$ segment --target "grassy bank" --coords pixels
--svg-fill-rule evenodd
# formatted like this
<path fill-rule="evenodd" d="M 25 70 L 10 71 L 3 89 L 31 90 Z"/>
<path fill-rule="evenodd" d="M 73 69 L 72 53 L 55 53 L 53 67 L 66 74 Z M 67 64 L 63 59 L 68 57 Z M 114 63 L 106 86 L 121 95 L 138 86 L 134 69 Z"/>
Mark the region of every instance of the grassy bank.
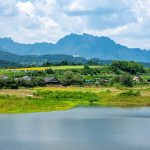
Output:
<path fill-rule="evenodd" d="M 55 87 L 37 88 L 33 89 L 5 90 L 0 90 L 0 113 L 15 113 L 20 112 L 18 113 L 31 112 L 43 112 L 50 111 L 65 110 L 70 109 L 78 105 L 94 105 L 92 104 L 103 106 L 119 106 L 123 107 L 128 106 L 150 106 L 150 90 L 149 86 L 145 87 L 125 88 L 121 88 L 119 89 L 114 87 L 108 88 L 76 87 Z"/>

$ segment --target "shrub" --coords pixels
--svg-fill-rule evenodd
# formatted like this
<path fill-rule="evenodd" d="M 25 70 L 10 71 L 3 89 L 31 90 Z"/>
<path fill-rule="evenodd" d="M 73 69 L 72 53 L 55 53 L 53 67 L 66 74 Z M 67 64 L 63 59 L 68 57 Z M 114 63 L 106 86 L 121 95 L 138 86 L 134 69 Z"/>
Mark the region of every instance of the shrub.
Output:
<path fill-rule="evenodd" d="M 48 74 L 54 74 L 54 73 L 53 69 L 49 68 L 50 69 L 46 69 L 45 72 Z"/>
<path fill-rule="evenodd" d="M 131 75 L 127 74 L 123 74 L 121 77 L 121 84 L 124 86 L 129 87 L 133 87 L 133 80 Z"/>
<path fill-rule="evenodd" d="M 141 95 L 140 91 L 136 91 L 130 90 L 130 91 L 119 94 L 122 96 L 140 96 Z"/>
<path fill-rule="evenodd" d="M 77 85 L 82 85 L 83 83 L 83 77 L 79 74 L 75 74 L 71 71 L 66 71 L 63 78 L 62 82 L 64 86 Z"/>

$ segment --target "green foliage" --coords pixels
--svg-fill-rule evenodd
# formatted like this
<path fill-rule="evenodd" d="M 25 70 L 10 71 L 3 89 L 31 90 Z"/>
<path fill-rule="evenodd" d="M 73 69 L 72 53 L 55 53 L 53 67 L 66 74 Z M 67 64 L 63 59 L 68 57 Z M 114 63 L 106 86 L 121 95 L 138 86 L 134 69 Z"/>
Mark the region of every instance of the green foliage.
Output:
<path fill-rule="evenodd" d="M 83 83 L 83 77 L 79 74 L 75 74 L 71 71 L 66 71 L 64 74 L 63 81 L 62 79 L 63 85 L 67 86 L 72 85 L 82 85 Z"/>
<path fill-rule="evenodd" d="M 46 100 L 64 101 L 86 101 L 90 103 L 94 103 L 94 102 L 98 101 L 98 97 L 95 93 L 87 92 L 81 92 L 77 91 L 79 92 L 65 91 L 44 91 L 40 90 L 36 92 L 35 95 L 36 96 L 44 98 Z"/>
<path fill-rule="evenodd" d="M 26 74 L 28 76 L 41 76 L 45 75 L 45 71 L 39 70 L 38 71 L 34 70 L 35 71 L 27 71 Z"/>
<path fill-rule="evenodd" d="M 53 69 L 50 68 L 45 70 L 46 74 L 50 74 L 48 75 L 54 74 L 54 73 Z"/>
<path fill-rule="evenodd" d="M 31 79 L 31 81 L 26 80 L 22 79 L 18 79 L 17 82 L 18 86 L 25 87 L 30 87 L 43 86 L 45 85 L 43 79 L 40 77 L 35 78 L 35 77 Z"/>
<path fill-rule="evenodd" d="M 3 80 L 4 86 L 4 88 L 17 89 L 18 89 L 18 85 L 16 81 L 13 79 L 6 79 L 8 80 Z M 3 87 L 2 86 L 2 88 L 3 88 Z"/>
<path fill-rule="evenodd" d="M 92 59 L 88 61 L 87 64 L 90 65 L 99 65 L 99 63 L 94 59 Z"/>
<path fill-rule="evenodd" d="M 124 86 L 128 87 L 132 87 L 133 85 L 133 80 L 131 75 L 126 73 L 122 75 L 121 78 L 121 84 Z"/>
<path fill-rule="evenodd" d="M 145 71 L 144 67 L 140 64 L 132 61 L 131 62 L 127 61 L 113 61 L 111 67 L 114 72 L 118 74 L 122 73 L 120 71 L 128 72 L 129 73 L 133 75 L 140 73 L 144 73 Z"/>
<path fill-rule="evenodd" d="M 136 91 L 130 90 L 131 91 L 121 93 L 120 96 L 141 96 L 141 95 L 140 91 Z"/>
<path fill-rule="evenodd" d="M 114 76 L 112 80 L 113 83 L 120 83 L 121 81 L 121 76 L 117 75 L 118 76 Z"/>
<path fill-rule="evenodd" d="M 18 89 L 20 87 L 30 87 L 43 86 L 45 85 L 43 79 L 40 77 L 35 77 L 37 78 L 32 78 L 31 81 L 25 80 L 21 78 L 20 78 L 16 80 L 11 78 L 5 79 L 7 80 L 1 79 L 0 80 L 0 86 L 1 90 L 3 88 L 14 89 Z"/>
<path fill-rule="evenodd" d="M 84 65 L 84 69 L 82 70 L 82 74 L 85 75 L 89 75 L 93 76 L 94 75 L 100 74 L 100 69 L 96 68 L 90 68 L 89 65 L 85 64 L 87 65 Z"/>

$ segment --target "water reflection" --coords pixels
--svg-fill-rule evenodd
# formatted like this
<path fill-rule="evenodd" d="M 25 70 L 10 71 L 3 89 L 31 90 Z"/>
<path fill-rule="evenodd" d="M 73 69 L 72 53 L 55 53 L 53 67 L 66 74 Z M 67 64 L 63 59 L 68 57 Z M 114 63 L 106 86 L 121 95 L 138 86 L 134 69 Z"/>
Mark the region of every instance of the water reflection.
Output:
<path fill-rule="evenodd" d="M 10 115 L 0 115 L 0 149 L 5 150 L 69 150 L 104 150 L 111 150 L 113 149 L 118 150 L 122 149 L 123 150 L 143 150 L 150 150 L 150 129 L 149 131 L 150 123 L 150 108 L 116 108 L 84 107 L 80 107 L 67 111 L 47 113 L 26 114 Z"/>

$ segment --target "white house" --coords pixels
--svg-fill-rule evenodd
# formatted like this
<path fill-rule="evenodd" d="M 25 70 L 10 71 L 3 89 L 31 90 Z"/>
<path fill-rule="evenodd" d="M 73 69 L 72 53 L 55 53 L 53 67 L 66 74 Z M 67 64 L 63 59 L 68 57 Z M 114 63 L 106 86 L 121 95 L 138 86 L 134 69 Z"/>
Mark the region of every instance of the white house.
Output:
<path fill-rule="evenodd" d="M 31 81 L 31 77 L 27 76 L 22 77 L 22 79 L 26 81 Z"/>
<path fill-rule="evenodd" d="M 138 83 L 143 79 L 138 75 L 133 77 L 133 81 Z"/>
<path fill-rule="evenodd" d="M 0 75 L 0 79 L 5 80 L 9 79 L 8 78 L 8 76 L 2 75 Z"/>

